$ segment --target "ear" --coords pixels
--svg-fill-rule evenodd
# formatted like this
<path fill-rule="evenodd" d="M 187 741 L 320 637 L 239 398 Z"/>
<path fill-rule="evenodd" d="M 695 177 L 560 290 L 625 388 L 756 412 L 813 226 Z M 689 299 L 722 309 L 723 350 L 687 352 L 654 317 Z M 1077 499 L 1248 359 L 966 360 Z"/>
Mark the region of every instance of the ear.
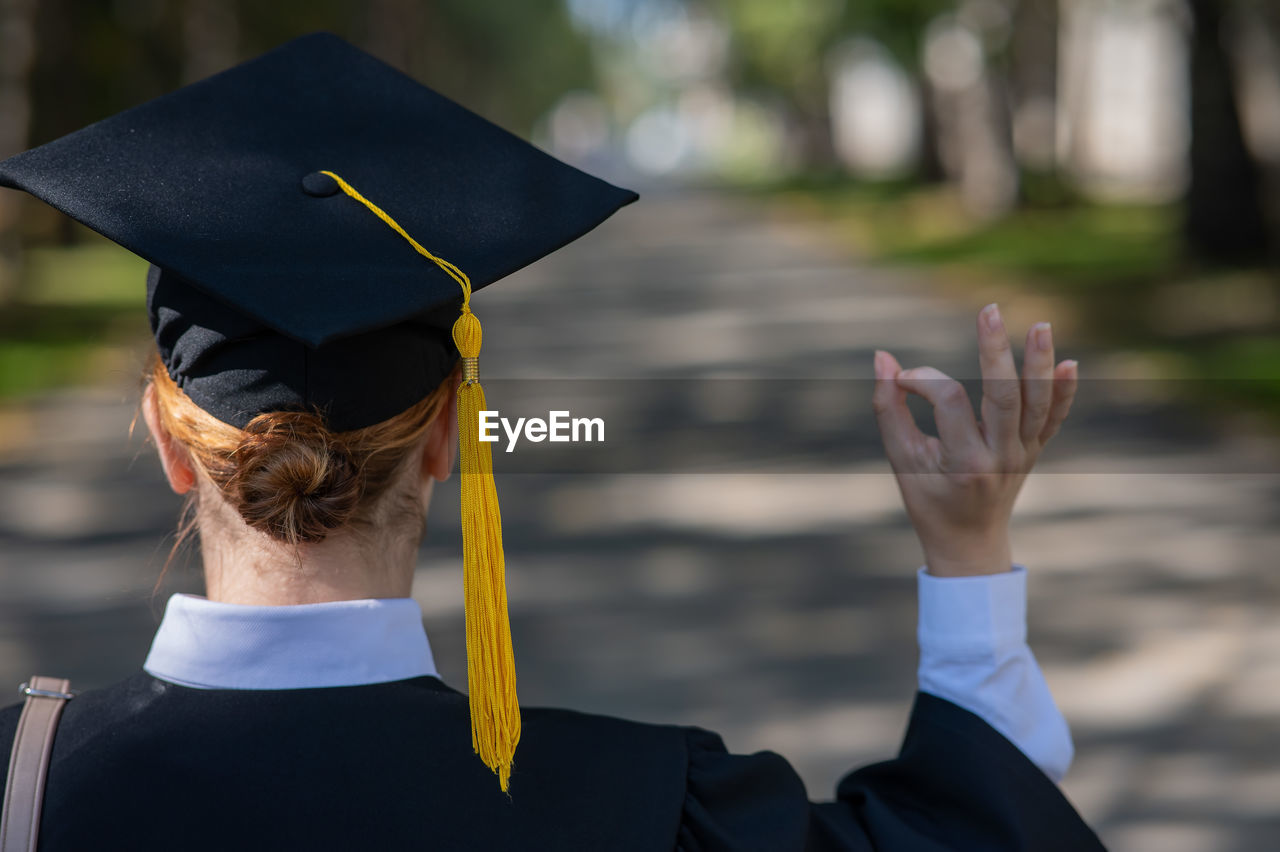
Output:
<path fill-rule="evenodd" d="M 155 442 L 165 474 L 173 491 L 178 494 L 184 494 L 191 490 L 195 483 L 195 475 L 190 463 L 186 450 L 177 443 L 163 426 L 159 415 L 154 386 L 148 384 L 143 394 L 142 407 L 144 419 Z"/>
<path fill-rule="evenodd" d="M 443 483 L 448 479 L 456 458 L 458 442 L 456 387 L 449 392 L 443 404 L 443 408 L 428 427 L 422 462 L 422 475 Z"/>

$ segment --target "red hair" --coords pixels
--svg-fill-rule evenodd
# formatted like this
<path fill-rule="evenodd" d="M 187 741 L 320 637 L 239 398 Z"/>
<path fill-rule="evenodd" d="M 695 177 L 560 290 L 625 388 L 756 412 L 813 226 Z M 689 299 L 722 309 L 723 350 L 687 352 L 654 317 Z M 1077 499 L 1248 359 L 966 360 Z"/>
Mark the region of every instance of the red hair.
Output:
<path fill-rule="evenodd" d="M 153 352 L 143 376 L 144 385 L 152 388 L 161 426 L 187 453 L 195 473 L 213 483 L 229 506 L 250 526 L 283 543 L 321 542 L 329 533 L 349 525 L 371 522 L 375 505 L 398 476 L 404 464 L 444 406 L 451 385 L 449 378 L 423 400 L 396 416 L 364 428 L 338 433 L 328 431 L 318 411 L 267 412 L 254 417 L 243 430 L 222 422 L 195 404 L 173 381 L 157 352 Z M 191 489 L 174 551 L 191 532 L 198 489 Z"/>

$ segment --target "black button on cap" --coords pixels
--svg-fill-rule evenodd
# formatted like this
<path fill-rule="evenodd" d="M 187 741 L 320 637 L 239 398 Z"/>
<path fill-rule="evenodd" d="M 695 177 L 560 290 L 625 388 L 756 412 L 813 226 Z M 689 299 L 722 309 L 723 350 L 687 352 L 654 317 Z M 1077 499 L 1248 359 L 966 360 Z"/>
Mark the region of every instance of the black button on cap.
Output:
<path fill-rule="evenodd" d="M 324 197 L 331 196 L 339 192 L 339 184 L 330 176 L 317 171 L 305 176 L 302 180 L 302 189 L 308 194 L 315 197 Z"/>

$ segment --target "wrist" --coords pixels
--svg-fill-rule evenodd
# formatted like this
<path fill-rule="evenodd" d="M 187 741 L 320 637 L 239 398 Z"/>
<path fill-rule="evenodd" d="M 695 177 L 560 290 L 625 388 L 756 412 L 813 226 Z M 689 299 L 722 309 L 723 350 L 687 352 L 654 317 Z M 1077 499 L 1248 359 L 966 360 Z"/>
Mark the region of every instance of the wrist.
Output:
<path fill-rule="evenodd" d="M 1012 552 L 1011 543 L 1007 535 L 991 540 L 964 546 L 953 544 L 944 548 L 924 548 L 925 564 L 930 575 L 941 577 L 958 577 L 990 575 L 1004 573 L 1012 570 Z"/>

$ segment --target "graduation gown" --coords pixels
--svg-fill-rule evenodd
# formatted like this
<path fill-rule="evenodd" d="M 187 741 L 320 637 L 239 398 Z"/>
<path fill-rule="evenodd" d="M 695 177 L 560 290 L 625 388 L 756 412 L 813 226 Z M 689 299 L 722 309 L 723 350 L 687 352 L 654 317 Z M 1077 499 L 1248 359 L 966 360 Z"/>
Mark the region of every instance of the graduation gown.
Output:
<path fill-rule="evenodd" d="M 358 686 L 268 690 L 199 689 L 178 685 L 141 672 L 115 685 L 83 693 L 67 704 L 55 739 L 41 823 L 40 851 L 233 849 L 644 850 L 793 852 L 827 850 L 1086 852 L 1103 848 L 1053 782 L 1012 743 L 971 712 L 924 692 L 917 695 L 898 757 L 858 769 L 841 780 L 833 802 L 811 803 L 796 771 L 777 753 L 729 754 L 718 735 L 695 727 L 645 724 L 562 709 L 524 707 L 522 735 L 508 797 L 471 750 L 467 697 L 431 676 Z M 10 750 L 21 707 L 0 710 L 0 747 Z"/>

